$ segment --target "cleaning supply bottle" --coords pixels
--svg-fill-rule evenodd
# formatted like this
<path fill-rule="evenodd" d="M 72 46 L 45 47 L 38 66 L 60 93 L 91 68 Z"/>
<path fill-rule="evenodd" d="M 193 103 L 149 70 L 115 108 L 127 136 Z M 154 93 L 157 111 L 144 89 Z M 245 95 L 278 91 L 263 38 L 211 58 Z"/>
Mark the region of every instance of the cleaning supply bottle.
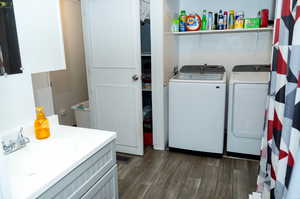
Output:
<path fill-rule="evenodd" d="M 224 18 L 222 10 L 219 11 L 219 15 L 218 18 L 219 16 L 218 21 L 218 30 L 224 30 Z"/>
<path fill-rule="evenodd" d="M 224 29 L 228 29 L 228 12 L 226 11 L 224 11 Z"/>
<path fill-rule="evenodd" d="M 201 30 L 207 30 L 207 11 L 205 10 L 203 10 L 202 23 Z"/>
<path fill-rule="evenodd" d="M 196 31 L 200 30 L 201 24 L 201 18 L 198 14 L 194 13 L 196 14 L 191 14 L 187 17 L 187 21 L 186 30 L 189 31 Z"/>
<path fill-rule="evenodd" d="M 243 29 L 244 27 L 244 13 L 245 12 L 241 11 L 239 12 L 238 12 L 236 17 L 235 24 L 235 29 Z"/>
<path fill-rule="evenodd" d="M 172 21 L 172 32 L 179 32 L 179 21 L 178 16 L 176 19 L 175 17 Z"/>
<path fill-rule="evenodd" d="M 235 14 L 234 10 L 230 10 L 229 13 L 228 25 L 228 29 L 234 29 L 235 25 Z"/>
<path fill-rule="evenodd" d="M 214 28 L 213 13 L 214 12 L 208 12 L 208 30 L 213 30 Z"/>
<path fill-rule="evenodd" d="M 36 119 L 34 123 L 35 135 L 37 139 L 45 139 L 49 137 L 50 137 L 50 133 L 49 122 L 45 115 L 43 107 L 37 107 L 36 110 Z"/>
<path fill-rule="evenodd" d="M 214 13 L 214 19 L 213 30 L 217 30 L 218 28 L 218 13 Z"/>
<path fill-rule="evenodd" d="M 183 10 L 180 12 L 179 21 L 179 31 L 181 32 L 185 32 L 186 30 L 187 16 L 186 12 L 187 11 Z"/>

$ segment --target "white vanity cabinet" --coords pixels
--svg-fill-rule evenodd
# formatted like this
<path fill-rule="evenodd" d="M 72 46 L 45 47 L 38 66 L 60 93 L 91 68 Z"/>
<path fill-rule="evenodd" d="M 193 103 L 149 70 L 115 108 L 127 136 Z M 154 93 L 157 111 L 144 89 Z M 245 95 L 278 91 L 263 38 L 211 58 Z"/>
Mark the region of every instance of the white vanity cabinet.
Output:
<path fill-rule="evenodd" d="M 61 17 L 60 0 L 13 0 L 16 23 L 19 43 L 22 67 L 27 69 L 28 67 L 31 73 L 45 72 L 65 69 L 65 59 Z"/>
<path fill-rule="evenodd" d="M 99 199 L 118 199 L 117 171 L 116 156 L 116 133 L 112 132 L 74 127 L 58 125 L 58 120 L 55 115 L 55 119 L 49 117 L 51 135 L 48 139 L 42 140 L 37 140 L 34 136 L 34 132 L 33 127 L 24 128 L 24 136 L 28 137 L 30 140 L 26 147 L 5 157 L 7 164 L 10 183 L 10 191 L 12 196 L 8 199 L 76 199 L 83 198 L 88 199 L 92 198 Z"/>
<path fill-rule="evenodd" d="M 74 169 L 67 175 L 59 181 L 38 197 L 40 199 L 75 199 L 79 198 L 90 199 L 94 198 L 97 199 L 103 198 L 116 199 L 118 198 L 117 179 L 117 172 L 115 146 L 115 142 L 113 141 L 92 156 L 80 165 Z"/>

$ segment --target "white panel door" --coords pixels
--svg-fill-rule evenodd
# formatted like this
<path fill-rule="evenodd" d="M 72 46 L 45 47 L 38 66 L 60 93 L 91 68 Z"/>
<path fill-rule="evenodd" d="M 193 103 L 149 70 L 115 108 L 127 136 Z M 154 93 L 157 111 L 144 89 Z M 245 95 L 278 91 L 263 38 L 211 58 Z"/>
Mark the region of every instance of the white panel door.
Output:
<path fill-rule="evenodd" d="M 82 9 L 86 55 L 91 113 L 91 124 L 93 128 L 113 131 L 117 132 L 117 150 L 120 152 L 142 155 L 143 151 L 142 107 L 141 76 L 141 60 L 140 39 L 139 0 L 82 0 Z"/>
<path fill-rule="evenodd" d="M 22 66 L 25 68 L 30 68 L 31 72 L 35 73 L 59 70 L 65 69 L 65 59 L 63 37 L 61 19 L 60 0 L 13 0 L 19 42 L 22 61 Z"/>

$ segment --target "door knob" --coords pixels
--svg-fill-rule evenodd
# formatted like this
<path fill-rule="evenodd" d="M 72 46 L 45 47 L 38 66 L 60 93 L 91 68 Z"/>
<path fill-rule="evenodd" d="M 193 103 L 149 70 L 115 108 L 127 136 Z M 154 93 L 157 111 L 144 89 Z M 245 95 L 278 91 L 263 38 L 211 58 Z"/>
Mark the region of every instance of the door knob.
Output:
<path fill-rule="evenodd" d="M 132 79 L 135 81 L 139 80 L 139 76 L 136 74 L 132 76 Z"/>

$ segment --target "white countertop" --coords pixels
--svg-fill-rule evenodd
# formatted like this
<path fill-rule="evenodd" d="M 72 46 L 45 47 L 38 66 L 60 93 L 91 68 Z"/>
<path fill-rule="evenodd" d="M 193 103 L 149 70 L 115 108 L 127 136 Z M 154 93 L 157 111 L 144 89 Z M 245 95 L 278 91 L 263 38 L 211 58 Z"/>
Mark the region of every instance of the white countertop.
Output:
<path fill-rule="evenodd" d="M 104 131 L 57 125 L 51 127 L 51 137 L 44 140 L 37 140 L 34 136 L 33 126 L 24 130 L 24 136 L 29 137 L 31 141 L 25 148 L 4 157 L 8 165 L 12 199 L 24 199 L 35 198 L 52 186 L 67 174 L 91 156 L 116 138 L 116 133 Z"/>

